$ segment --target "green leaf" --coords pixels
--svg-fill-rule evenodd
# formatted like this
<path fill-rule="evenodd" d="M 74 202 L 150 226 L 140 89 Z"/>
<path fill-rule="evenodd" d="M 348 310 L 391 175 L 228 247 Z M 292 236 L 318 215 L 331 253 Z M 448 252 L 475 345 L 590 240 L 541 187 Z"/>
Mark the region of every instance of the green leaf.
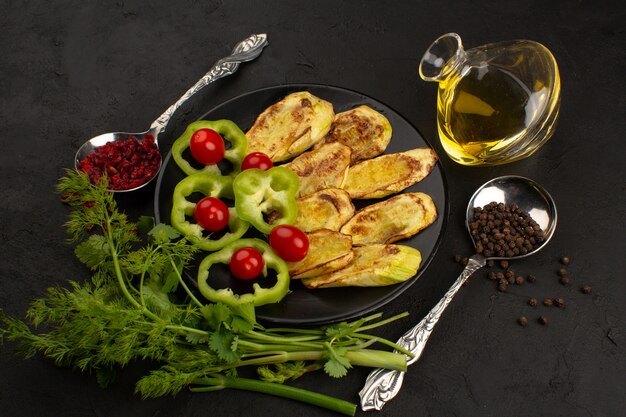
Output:
<path fill-rule="evenodd" d="M 223 323 L 230 323 L 231 311 L 229 307 L 223 304 L 219 303 L 214 304 L 209 304 L 205 305 L 201 308 L 201 312 L 206 320 L 208 321 L 210 327 L 215 330 L 221 328 Z"/>
<path fill-rule="evenodd" d="M 92 235 L 87 239 L 76 246 L 75 253 L 79 260 L 92 270 L 96 269 L 104 263 L 110 256 L 109 246 L 106 238 L 101 235 Z"/>
<path fill-rule="evenodd" d="M 142 286 L 143 297 L 149 309 L 163 318 L 171 318 L 176 311 L 176 306 L 170 302 L 168 296 L 159 289 L 153 280 Z"/>
<path fill-rule="evenodd" d="M 153 242 L 157 244 L 162 244 L 167 243 L 171 241 L 180 237 L 181 235 L 176 229 L 171 226 L 167 225 L 163 223 L 158 224 L 147 233 Z"/>
<path fill-rule="evenodd" d="M 209 335 L 196 333 L 197 332 L 187 332 L 186 337 L 187 342 L 188 342 L 195 345 L 198 344 L 203 344 L 208 342 L 209 340 Z"/>
<path fill-rule="evenodd" d="M 250 302 L 250 303 L 241 304 L 231 307 L 232 313 L 237 316 L 246 321 L 252 325 L 256 324 L 256 320 L 255 309 L 254 304 Z"/>
<path fill-rule="evenodd" d="M 182 260 L 178 260 L 176 264 L 176 269 L 170 268 L 163 285 L 161 291 L 165 293 L 172 293 L 176 291 L 178 287 L 179 283 L 179 275 L 181 275 L 184 267 L 184 264 Z"/>
<path fill-rule="evenodd" d="M 240 358 L 240 354 L 236 351 L 238 338 L 237 336 L 223 327 L 220 328 L 210 335 L 209 345 L 212 350 L 215 351 L 220 359 L 228 363 L 236 363 Z"/>
<path fill-rule="evenodd" d="M 254 326 L 253 323 L 251 323 L 240 316 L 232 316 L 232 320 L 230 324 L 231 328 L 235 333 L 242 334 L 252 330 Z"/>
<path fill-rule="evenodd" d="M 352 367 L 349 360 L 343 356 L 348 351 L 344 348 L 332 347 L 329 343 L 325 343 L 325 350 L 328 360 L 324 365 L 324 369 L 326 373 L 330 376 L 335 378 L 339 378 L 343 377 L 347 374 L 347 370 Z"/>
<path fill-rule="evenodd" d="M 136 225 L 140 232 L 144 234 L 148 234 L 155 226 L 155 221 L 154 217 L 150 216 L 139 216 L 138 221 L 137 220 Z"/>

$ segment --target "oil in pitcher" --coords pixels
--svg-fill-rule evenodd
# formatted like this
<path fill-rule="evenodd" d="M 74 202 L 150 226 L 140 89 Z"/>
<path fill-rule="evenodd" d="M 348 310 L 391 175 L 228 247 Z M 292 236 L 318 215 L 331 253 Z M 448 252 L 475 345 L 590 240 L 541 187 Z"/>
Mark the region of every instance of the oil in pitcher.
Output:
<path fill-rule="evenodd" d="M 552 136 L 558 116 L 560 101 L 560 78 L 556 61 L 548 49 L 534 41 L 520 40 L 490 44 L 464 51 L 459 35 L 451 33 L 442 36 L 429 47 L 420 64 L 420 75 L 425 80 L 439 82 L 437 105 L 437 118 L 440 141 L 445 151 L 454 161 L 466 165 L 496 165 L 510 162 L 524 158 L 532 154 Z"/>

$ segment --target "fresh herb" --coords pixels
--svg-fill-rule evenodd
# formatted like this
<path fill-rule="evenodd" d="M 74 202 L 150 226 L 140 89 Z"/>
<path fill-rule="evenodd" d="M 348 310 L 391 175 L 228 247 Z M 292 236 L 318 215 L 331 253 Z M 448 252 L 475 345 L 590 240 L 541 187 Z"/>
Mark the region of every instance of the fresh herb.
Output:
<path fill-rule="evenodd" d="M 182 276 L 183 270 L 192 260 L 198 249 L 170 226 L 163 224 L 154 225 L 153 219 L 143 217 L 133 224 L 119 210 L 105 180 L 93 186 L 86 175 L 70 171 L 58 184 L 58 191 L 71 209 L 67 226 L 70 240 L 76 244 L 75 254 L 92 272 L 91 280 L 83 282 L 69 282 L 69 288 L 50 288 L 44 296 L 34 301 L 26 314 L 30 325 L 0 312 L 0 340 L 17 341 L 19 350 L 28 358 L 41 353 L 57 364 L 95 373 L 99 382 L 105 386 L 113 380 L 116 370 L 135 360 L 150 360 L 160 363 L 160 367 L 140 379 L 135 390 L 145 399 L 175 394 L 187 387 L 193 392 L 214 391 L 229 388 L 255 391 L 299 400 L 350 415 L 354 415 L 356 404 L 282 384 L 311 371 L 322 369 L 333 378 L 343 377 L 352 366 L 382 367 L 402 371 L 406 370 L 406 350 L 388 341 L 366 333 L 406 314 L 383 320 L 377 314 L 349 323 L 341 323 L 318 328 L 265 328 L 255 321 L 254 307 L 250 304 L 231 307 L 221 304 L 203 304 L 191 291 Z M 243 367 L 255 367 L 260 380 L 240 377 L 237 370 Z M 370 348 L 376 341 L 395 349 L 397 353 Z"/>

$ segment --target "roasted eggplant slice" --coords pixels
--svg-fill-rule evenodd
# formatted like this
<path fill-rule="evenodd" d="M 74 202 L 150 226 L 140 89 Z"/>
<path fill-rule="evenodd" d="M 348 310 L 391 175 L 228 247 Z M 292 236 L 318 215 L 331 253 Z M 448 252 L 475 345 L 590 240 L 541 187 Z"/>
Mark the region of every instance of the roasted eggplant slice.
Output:
<path fill-rule="evenodd" d="M 298 215 L 294 225 L 306 232 L 311 232 L 321 229 L 326 229 L 337 231 L 354 215 L 355 209 L 349 195 L 345 190 L 337 188 L 330 188 L 321 190 L 307 196 L 299 198 L 297 200 Z"/>
<path fill-rule="evenodd" d="M 346 180 L 342 188 L 349 192 L 352 199 L 360 199 L 381 198 L 401 191 L 425 178 L 433 169 L 437 160 L 437 154 L 430 148 L 418 148 L 404 152 L 384 155 L 358 163 L 350 167 Z"/>
<path fill-rule="evenodd" d="M 336 142 L 324 145 L 318 149 L 309 151 L 302 154 L 289 163 L 284 165 L 296 173 L 300 178 L 300 188 L 298 194 L 299 197 L 309 195 L 317 191 L 329 188 L 341 188 L 345 180 L 350 162 L 350 158 L 351 152 L 350 148 L 340 143 Z"/>
<path fill-rule="evenodd" d="M 353 248 L 354 258 L 347 266 L 337 271 L 301 280 L 307 288 L 318 288 L 352 286 L 366 287 L 391 285 L 405 281 L 416 274 L 421 263 L 421 255 L 418 250 L 408 246 L 391 244 L 385 245 L 376 244 Z"/>
<path fill-rule="evenodd" d="M 268 155 L 272 161 L 277 162 L 286 160 L 302 153 L 326 135 L 334 118 L 334 112 L 332 104 L 304 91 L 290 94 L 282 100 L 269 107 L 261 113 L 246 134 L 248 141 L 248 152 L 262 152 Z"/>
<path fill-rule="evenodd" d="M 434 222 L 437 217 L 436 207 L 431 197 L 421 192 L 401 194 L 375 204 L 370 205 L 360 210 L 341 228 L 341 232 L 352 236 L 354 245 L 360 245 L 382 243 L 390 243 L 413 236 Z"/>
<path fill-rule="evenodd" d="M 289 273 L 292 279 L 306 278 L 324 274 L 341 269 L 349 264 L 353 257 L 352 244 L 351 237 L 338 232 L 325 229 L 321 229 L 307 235 L 309 239 L 309 248 L 307 256 L 301 261 L 297 262 L 288 262 Z"/>
<path fill-rule="evenodd" d="M 336 114 L 334 120 L 328 133 L 323 139 L 314 145 L 314 148 L 318 148 L 325 143 L 338 142 L 342 143 L 352 149 L 351 164 L 380 155 L 384 152 L 391 139 L 392 133 L 392 128 L 387 118 L 383 115 L 365 104 L 358 107 L 341 113 Z"/>

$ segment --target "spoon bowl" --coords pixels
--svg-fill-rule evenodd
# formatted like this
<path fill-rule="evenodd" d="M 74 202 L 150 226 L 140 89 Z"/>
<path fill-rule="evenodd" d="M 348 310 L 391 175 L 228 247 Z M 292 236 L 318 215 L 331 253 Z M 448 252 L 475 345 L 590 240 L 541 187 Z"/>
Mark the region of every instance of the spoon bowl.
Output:
<path fill-rule="evenodd" d="M 470 199 L 466 213 L 466 225 L 471 237 L 470 220 L 475 208 L 484 206 L 492 202 L 503 203 L 508 205 L 515 204 L 528 213 L 533 220 L 538 223 L 544 234 L 544 240 L 535 248 L 526 254 L 509 257 L 486 257 L 478 253 L 469 258 L 467 265 L 460 275 L 445 294 L 421 321 L 407 332 L 398 340 L 397 344 L 411 352 L 414 356 L 407 360 L 407 366 L 415 363 L 420 357 L 435 326 L 445 309 L 459 290 L 471 275 L 484 266 L 488 260 L 512 260 L 527 257 L 543 249 L 555 232 L 557 220 L 557 211 L 554 201 L 548 192 L 535 182 L 527 178 L 518 176 L 503 176 L 491 180 L 479 187 Z M 371 372 L 367 378 L 363 388 L 359 393 L 361 400 L 362 411 L 379 410 L 400 391 L 405 373 L 403 372 L 380 368 Z"/>
<path fill-rule="evenodd" d="M 546 245 L 553 235 L 557 225 L 557 210 L 554 201 L 548 192 L 533 180 L 519 176 L 510 175 L 495 178 L 480 186 L 470 199 L 466 212 L 466 226 L 474 243 L 476 242 L 471 234 L 469 225 L 474 209 L 478 207 L 482 207 L 492 202 L 501 203 L 508 205 L 515 204 L 528 214 L 541 228 L 544 234 L 544 240 L 535 248 L 527 253 L 509 257 L 486 257 L 485 260 L 513 260 L 527 257 L 539 251 Z"/>
<path fill-rule="evenodd" d="M 78 171 L 80 162 L 99 147 L 111 142 L 124 141 L 134 136 L 138 141 L 142 141 L 150 134 L 154 139 L 155 144 L 158 149 L 158 137 L 165 129 L 174 112 L 193 95 L 207 85 L 220 78 L 234 73 L 242 62 L 251 61 L 260 55 L 263 49 L 268 43 L 266 34 L 254 34 L 237 43 L 229 55 L 216 62 L 211 69 L 176 102 L 169 107 L 160 117 L 153 122 L 149 130 L 141 133 L 111 132 L 99 135 L 88 140 L 79 148 L 75 156 L 74 165 Z M 133 188 L 120 190 L 110 190 L 114 192 L 128 192 L 137 190 L 146 186 L 158 175 L 162 165 L 162 157 L 160 157 L 158 167 L 153 176 L 138 186 Z"/>

